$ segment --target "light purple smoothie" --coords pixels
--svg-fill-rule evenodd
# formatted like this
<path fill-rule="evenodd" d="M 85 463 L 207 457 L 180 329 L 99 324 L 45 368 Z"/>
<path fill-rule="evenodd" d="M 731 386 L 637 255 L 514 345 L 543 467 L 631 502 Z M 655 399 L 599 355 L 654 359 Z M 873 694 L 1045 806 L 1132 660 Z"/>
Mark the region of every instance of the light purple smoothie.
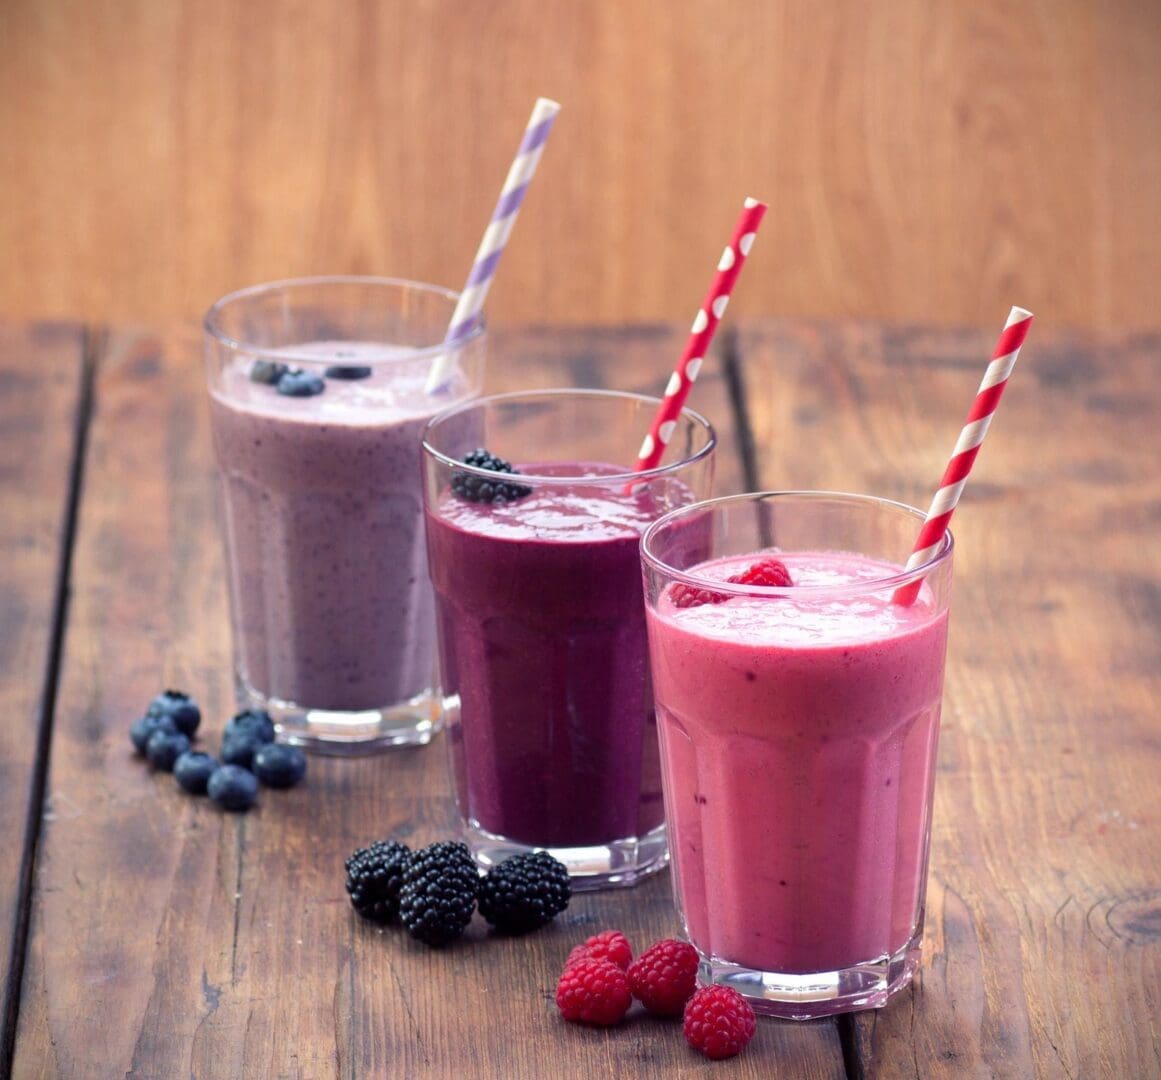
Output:
<path fill-rule="evenodd" d="M 433 607 L 424 549 L 420 468 L 420 433 L 436 409 L 456 400 L 455 390 L 436 401 L 422 391 L 427 367 L 400 371 L 373 361 L 408 354 L 405 348 L 326 342 L 292 348 L 297 355 L 338 356 L 337 363 L 372 365 L 372 375 L 356 380 L 326 379 L 323 394 L 291 398 L 249 378 L 250 360 L 240 358 L 225 368 L 211 392 L 213 433 L 222 481 L 232 611 L 241 679 L 260 695 L 311 709 L 352 711 L 378 709 L 427 694 L 434 686 L 435 645 Z"/>
<path fill-rule="evenodd" d="M 787 973 L 831 972 L 894 954 L 909 944 L 922 909 L 947 628 L 947 609 L 938 610 L 926 585 L 912 606 L 892 604 L 890 591 L 855 595 L 790 593 L 782 598 L 735 596 L 725 602 L 675 606 L 672 585 L 649 611 L 649 633 L 661 739 L 671 850 L 683 916 L 690 939 L 707 958 L 761 971 Z M 856 555 L 828 553 L 779 554 L 797 585 L 835 585 L 886 578 L 900 568 Z M 757 556 L 734 557 L 698 566 L 689 572 L 720 581 L 746 568 Z"/>
<path fill-rule="evenodd" d="M 623 486 L 574 483 L 567 486 L 536 486 L 528 496 L 506 505 L 472 503 L 445 491 L 427 513 L 428 545 L 437 601 L 444 693 L 459 700 L 460 721 L 450 729 L 458 795 L 465 820 L 491 834 L 532 846 L 574 848 L 643 836 L 664 823 L 655 726 L 648 672 L 642 586 L 638 550 L 640 532 L 665 509 L 650 492 L 628 494 Z M 624 471 L 609 465 L 516 465 L 518 471 L 546 475 L 611 475 Z"/>

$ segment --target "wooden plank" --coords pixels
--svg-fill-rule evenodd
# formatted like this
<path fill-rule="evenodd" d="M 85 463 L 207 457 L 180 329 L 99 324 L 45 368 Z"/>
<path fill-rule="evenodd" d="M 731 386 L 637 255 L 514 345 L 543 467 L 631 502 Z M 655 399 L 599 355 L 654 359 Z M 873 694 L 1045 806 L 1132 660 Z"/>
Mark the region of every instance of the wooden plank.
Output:
<path fill-rule="evenodd" d="M 1161 335 L 1088 337 L 1036 324 L 955 519 L 957 568 L 935 812 L 924 966 L 916 986 L 883 1011 L 843 1022 L 852 1063 L 877 1077 L 1156 1075 L 1161 1043 L 1155 1022 L 1161 973 L 1161 746 L 1156 725 L 1161 673 L 1161 477 L 1159 443 Z M 946 332 L 770 322 L 750 326 L 741 344 L 763 485 L 869 491 L 927 507 L 999 329 Z"/>
<path fill-rule="evenodd" d="M 22 326 L 0 323 L 0 550 L 5 554 L 0 569 L 0 780 L 0 898 L 0 1076 L 10 1067 L 23 967 L 32 861 L 40 822 L 50 698 L 54 691 L 76 456 L 84 419 L 84 333 L 78 325 L 60 323 Z"/>
<path fill-rule="evenodd" d="M 315 272 L 391 273 L 460 287 L 534 97 L 546 93 L 564 106 L 488 304 L 494 318 L 586 322 L 690 318 L 744 194 L 767 197 L 774 204 L 731 314 L 980 320 L 1011 295 L 1060 324 L 1150 327 L 1156 323 L 1155 283 L 1161 275 L 1161 5 L 1152 0 L 1023 5 L 997 0 L 966 4 L 685 0 L 674 19 L 671 0 L 600 3 L 434 0 L 407 5 L 158 0 L 5 0 L 0 9 L 0 179 L 0 312 L 24 315 L 69 311 L 98 320 L 196 318 L 209 297 L 261 280 Z"/>
<path fill-rule="evenodd" d="M 619 925 L 639 947 L 676 931 L 667 873 L 631 891 L 579 896 L 556 924 L 522 940 L 490 940 L 478 918 L 461 944 L 433 953 L 395 930 L 380 931 L 353 915 L 343 888 L 342 859 L 357 846 L 390 834 L 418 844 L 449 835 L 454 824 L 443 745 L 364 760 L 313 759 L 305 788 L 265 795 L 258 809 L 236 818 L 179 793 L 170 776 L 152 774 L 131 754 L 125 728 L 159 686 L 175 685 L 198 693 L 213 734 L 232 710 L 224 584 L 213 510 L 214 490 L 198 342 L 191 336 L 117 333 L 102 360 L 76 559 L 76 583 L 52 757 L 53 818 L 46 827 L 16 1058 L 17 1076 L 189 1076 L 602 1077 L 649 1074 L 708 1076 L 720 1070 L 686 1048 L 677 1026 L 638 1018 L 606 1033 L 561 1023 L 551 998 L 560 966 L 572 945 L 598 929 Z M 493 335 L 488 382 L 492 390 L 579 383 L 645 389 L 662 388 L 685 333 L 659 326 L 616 332 L 541 329 Z M 835 1025 L 766 1025 L 731 1075 L 842 1077 L 841 1049 Z M 732 434 L 721 375 L 707 362 L 696 401 Z M 726 442 L 719 460 L 722 491 L 740 485 L 737 459 Z"/>

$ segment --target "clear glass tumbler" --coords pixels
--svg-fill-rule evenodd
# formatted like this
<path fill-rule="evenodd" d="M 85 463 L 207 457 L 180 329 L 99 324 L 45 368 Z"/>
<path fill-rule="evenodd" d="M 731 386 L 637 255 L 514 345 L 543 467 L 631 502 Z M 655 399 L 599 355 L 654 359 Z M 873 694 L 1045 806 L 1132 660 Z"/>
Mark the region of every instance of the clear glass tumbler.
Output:
<path fill-rule="evenodd" d="M 436 594 L 443 692 L 454 781 L 466 839 L 483 867 L 521 850 L 548 849 L 568 866 L 577 889 L 630 884 L 666 864 L 667 854 L 654 715 L 649 683 L 639 556 L 640 533 L 656 516 L 705 496 L 710 489 L 715 435 L 707 421 L 687 409 L 678 420 L 667 454 L 671 463 L 641 474 L 630 471 L 659 400 L 631 394 L 580 389 L 489 396 L 454 408 L 433 419 L 424 433 L 425 491 L 429 561 Z M 462 459 L 478 446 L 511 463 L 521 475 L 465 464 Z"/>
<path fill-rule="evenodd" d="M 458 297 L 435 286 L 392 279 L 345 277 L 274 282 L 231 294 L 215 303 L 204 318 L 212 427 L 222 491 L 222 516 L 232 616 L 235 671 L 239 703 L 271 712 L 283 738 L 321 751 L 349 754 L 429 741 L 441 720 L 435 684 L 434 606 L 425 559 L 420 468 L 420 432 L 434 413 L 478 394 L 483 374 L 485 339 L 483 325 L 449 347 L 442 340 Z M 450 373 L 433 394 L 425 386 L 435 362 Z"/>
<path fill-rule="evenodd" d="M 801 1020 L 880 1005 L 909 982 L 919 960 L 951 585 L 953 544 L 950 533 L 932 560 L 906 574 L 902 568 L 924 518 L 920 510 L 861 495 L 814 492 L 742 494 L 682 508 L 653 523 L 642 539 L 649 640 L 677 906 L 687 935 L 701 955 L 701 979 L 734 986 L 762 1013 Z M 781 586 L 774 566 L 754 572 L 770 558 L 782 562 L 793 584 Z"/>

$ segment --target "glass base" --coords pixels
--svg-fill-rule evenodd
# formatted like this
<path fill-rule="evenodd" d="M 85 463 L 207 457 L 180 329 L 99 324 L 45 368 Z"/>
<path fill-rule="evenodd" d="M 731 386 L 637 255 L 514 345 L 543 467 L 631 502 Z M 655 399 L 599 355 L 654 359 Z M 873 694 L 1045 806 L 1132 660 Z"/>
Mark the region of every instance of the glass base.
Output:
<path fill-rule="evenodd" d="M 426 745 L 442 727 L 442 717 L 438 695 L 430 690 L 399 704 L 378 709 L 351 711 L 340 711 L 309 708 L 263 695 L 240 679 L 237 683 L 237 698 L 241 708 L 264 708 L 272 717 L 280 740 L 318 753 L 342 756 L 366 755 L 393 748 Z"/>
<path fill-rule="evenodd" d="M 479 867 L 485 871 L 512 855 L 546 850 L 568 868 L 573 892 L 589 891 L 619 887 L 630 887 L 667 866 L 669 862 L 666 828 L 664 823 L 641 837 L 619 839 L 606 845 L 570 847 L 536 846 L 508 839 L 484 830 L 474 820 L 462 824 L 463 838 L 471 849 Z"/>
<path fill-rule="evenodd" d="M 893 955 L 835 971 L 804 974 L 786 974 L 755 970 L 702 955 L 698 976 L 702 984 L 715 983 L 732 987 L 748 999 L 756 1014 L 796 1020 L 809 1020 L 847 1012 L 884 1007 L 891 997 L 910 983 L 919 963 L 922 931 L 921 927 L 906 945 Z"/>

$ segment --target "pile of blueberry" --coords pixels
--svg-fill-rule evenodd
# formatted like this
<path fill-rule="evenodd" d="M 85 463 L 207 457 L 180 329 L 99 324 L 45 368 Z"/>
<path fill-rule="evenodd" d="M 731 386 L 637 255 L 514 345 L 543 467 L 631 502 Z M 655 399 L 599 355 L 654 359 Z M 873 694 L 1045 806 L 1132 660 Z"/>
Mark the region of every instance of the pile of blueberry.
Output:
<path fill-rule="evenodd" d="M 257 800 L 259 782 L 271 788 L 290 788 L 303 779 L 306 771 L 306 757 L 300 748 L 275 742 L 275 727 L 269 714 L 261 710 L 243 710 L 228 721 L 224 731 L 219 758 L 191 747 L 201 720 L 201 709 L 190 695 L 176 690 L 166 690 L 152 699 L 145 714 L 131 725 L 129 734 L 133 746 L 156 769 L 173 772 L 180 787 L 191 794 L 206 794 L 224 810 L 247 811 Z"/>
<path fill-rule="evenodd" d="M 270 360 L 256 360 L 251 366 L 249 376 L 252 382 L 273 386 L 283 396 L 308 397 L 323 393 L 326 387 L 324 379 L 309 371 Z M 326 367 L 325 372 L 327 379 L 356 380 L 369 377 L 372 372 L 369 366 L 361 365 L 342 364 Z"/>

